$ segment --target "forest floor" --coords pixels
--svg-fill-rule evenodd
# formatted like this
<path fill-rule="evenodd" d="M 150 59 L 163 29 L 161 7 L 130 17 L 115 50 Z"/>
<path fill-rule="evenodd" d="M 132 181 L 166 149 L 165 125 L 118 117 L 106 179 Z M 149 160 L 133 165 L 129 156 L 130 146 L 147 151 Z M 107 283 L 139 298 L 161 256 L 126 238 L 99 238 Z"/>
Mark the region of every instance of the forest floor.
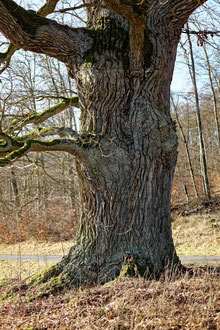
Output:
<path fill-rule="evenodd" d="M 103 285 L 98 285 L 94 287 L 83 287 L 46 298 L 40 298 L 31 302 L 27 298 L 21 291 L 13 300 L 5 300 L 1 302 L 0 313 L 0 329 L 75 329 L 113 329 L 174 329 L 201 329 L 218 330 L 220 325 L 220 288 L 219 273 L 213 269 L 206 270 L 198 268 L 192 276 L 187 273 L 181 277 L 170 277 L 168 273 L 159 280 L 145 280 L 141 278 L 122 278 Z"/>
<path fill-rule="evenodd" d="M 145 280 L 141 278 L 129 278 L 116 280 L 104 286 L 88 287 L 81 287 L 75 290 L 64 292 L 58 295 L 27 302 L 26 297 L 19 293 L 12 301 L 2 301 L 0 309 L 0 329 L 144 329 L 220 329 L 220 292 L 219 269 L 199 267 L 194 267 L 194 275 L 192 276 L 188 273 L 180 277 L 170 277 L 168 273 L 159 280 Z M 177 206 L 172 211 L 172 222 L 174 240 L 178 255 L 220 255 L 220 203 L 218 202 L 212 205 Z M 26 241 L 14 244 L 0 244 L 0 254 L 29 254 L 62 255 L 68 252 L 73 241 L 61 242 L 40 242 L 35 239 L 30 239 Z M 39 271 L 51 264 L 40 261 L 0 261 L 0 279 L 21 279 Z M 0 289 L 2 291 L 11 286 L 10 282 Z"/>

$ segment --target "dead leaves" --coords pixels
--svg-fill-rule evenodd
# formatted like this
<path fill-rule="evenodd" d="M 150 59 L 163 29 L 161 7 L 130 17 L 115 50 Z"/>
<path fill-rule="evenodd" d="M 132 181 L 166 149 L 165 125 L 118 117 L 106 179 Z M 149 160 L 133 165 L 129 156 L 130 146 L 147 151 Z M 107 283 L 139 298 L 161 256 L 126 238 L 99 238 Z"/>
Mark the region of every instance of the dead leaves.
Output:
<path fill-rule="evenodd" d="M 55 296 L 27 303 L 26 297 L 21 295 L 12 302 L 3 304 L 1 308 L 0 328 L 11 329 L 13 324 L 14 329 L 25 329 L 29 328 L 42 329 L 161 329 L 211 329 L 215 330 L 220 322 L 220 286 L 218 274 L 204 272 L 193 278 L 186 277 L 171 281 L 165 280 L 153 281 L 147 281 L 140 279 L 122 279 L 108 284 L 108 286 L 86 287 L 71 291 Z"/>

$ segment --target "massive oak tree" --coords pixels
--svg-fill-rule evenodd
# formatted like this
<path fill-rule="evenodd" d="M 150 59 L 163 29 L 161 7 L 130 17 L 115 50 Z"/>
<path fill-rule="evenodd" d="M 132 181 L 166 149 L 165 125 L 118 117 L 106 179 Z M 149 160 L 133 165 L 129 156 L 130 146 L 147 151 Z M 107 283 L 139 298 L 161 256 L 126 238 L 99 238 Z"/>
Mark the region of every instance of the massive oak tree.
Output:
<path fill-rule="evenodd" d="M 38 114 L 34 114 L 20 120 L 14 120 L 5 131 L 1 128 L 0 137 L 1 166 L 7 165 L 30 151 L 65 151 L 75 156 L 80 183 L 82 211 L 78 234 L 74 244 L 69 253 L 46 278 L 59 276 L 60 283 L 65 282 L 71 284 L 97 281 L 103 283 L 118 276 L 125 262 L 134 265 L 134 271 L 143 274 L 148 271 L 162 271 L 166 265 L 178 263 L 172 239 L 170 217 L 170 199 L 172 182 L 177 156 L 177 141 L 175 127 L 170 115 L 170 88 L 178 43 L 180 39 L 182 29 L 190 14 L 205 1 L 199 0 L 86 0 L 87 14 L 87 26 L 82 28 L 62 25 L 53 20 L 47 19 L 46 15 L 54 10 L 58 0 L 49 0 L 37 13 L 23 9 L 13 0 L 0 0 L 0 30 L 13 45 L 13 49 L 19 48 L 56 58 L 67 66 L 69 75 L 75 80 L 78 97 L 65 99 L 59 104 Z M 42 123 L 51 116 L 73 105 L 81 109 L 81 122 L 79 134 L 70 129 L 59 127 L 43 128 Z M 14 132 L 31 123 L 38 124 L 39 128 L 26 135 L 21 133 L 15 137 Z M 48 139 L 48 135 L 59 135 L 61 138 Z M 7 52 L 1 57 L 7 59 Z"/>

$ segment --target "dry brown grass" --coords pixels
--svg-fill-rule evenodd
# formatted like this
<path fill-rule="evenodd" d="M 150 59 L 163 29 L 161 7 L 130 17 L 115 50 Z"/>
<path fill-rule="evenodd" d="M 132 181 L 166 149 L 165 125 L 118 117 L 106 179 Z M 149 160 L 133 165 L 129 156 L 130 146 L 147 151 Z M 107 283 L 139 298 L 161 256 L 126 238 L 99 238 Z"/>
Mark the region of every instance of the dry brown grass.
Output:
<path fill-rule="evenodd" d="M 174 241 L 178 255 L 220 255 L 220 212 L 215 212 L 210 214 L 198 214 L 189 216 L 179 217 L 176 218 L 173 223 L 173 235 Z"/>
<path fill-rule="evenodd" d="M 30 302 L 26 302 L 26 297 L 21 294 L 9 302 L 3 302 L 1 309 L 0 329 L 12 329 L 107 329 L 174 329 L 208 329 L 216 330 L 220 328 L 220 285 L 218 274 L 213 271 L 211 272 L 205 271 L 199 274 L 195 272 L 194 277 L 189 277 L 187 274 L 183 277 L 178 279 L 166 277 L 160 280 L 126 279 L 122 279 L 115 281 L 103 286 L 98 286 L 91 288 L 82 288 L 46 298 Z"/>
<path fill-rule="evenodd" d="M 198 269 L 192 277 L 187 274 L 179 278 L 169 278 L 168 274 L 159 280 L 146 280 L 139 278 L 132 279 L 128 278 L 120 279 L 103 286 L 87 287 L 80 288 L 47 298 L 43 298 L 27 303 L 27 296 L 29 292 L 20 292 L 16 297 L 9 301 L 2 301 L 0 309 L 0 329 L 81 329 L 85 330 L 96 329 L 110 329 L 114 330 L 125 329 L 174 329 L 205 329 L 216 330 L 220 329 L 220 284 L 218 271 L 206 271 Z M 219 227 L 212 224 L 219 223 L 219 212 L 210 214 L 201 214 L 184 217 L 176 217 L 173 223 L 173 234 L 178 254 L 189 255 L 220 255 L 219 245 Z M 35 238 L 20 243 L 12 244 L 0 244 L 0 253 L 16 254 L 65 254 L 68 250 L 72 243 L 72 239 L 67 242 L 60 243 L 56 242 L 39 242 Z M 0 263 L 1 278 L 24 278 L 48 265 L 36 262 L 23 262 L 18 263 L 9 261 Z M 10 283 L 0 289 L 0 293 L 10 288 Z"/>
<path fill-rule="evenodd" d="M 29 260 L 25 261 L 17 260 L 11 261 L 13 260 L 0 260 L 0 283 L 2 280 L 9 279 L 17 279 L 21 280 L 29 277 L 38 273 L 48 267 L 55 263 L 52 262 L 44 261 L 33 261 Z"/>
<path fill-rule="evenodd" d="M 73 239 L 69 241 L 53 242 L 40 242 L 34 239 L 33 239 L 18 243 L 10 244 L 0 243 L 0 254 L 7 254 L 28 255 L 63 255 L 67 254 L 70 248 L 73 244 Z"/>

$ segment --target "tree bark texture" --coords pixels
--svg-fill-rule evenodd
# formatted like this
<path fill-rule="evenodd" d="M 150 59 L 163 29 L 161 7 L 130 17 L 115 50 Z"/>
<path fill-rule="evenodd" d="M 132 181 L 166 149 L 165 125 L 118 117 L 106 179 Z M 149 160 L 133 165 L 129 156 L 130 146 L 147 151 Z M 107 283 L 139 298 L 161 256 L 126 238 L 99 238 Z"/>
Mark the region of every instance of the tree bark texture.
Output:
<path fill-rule="evenodd" d="M 133 261 L 138 273 L 143 274 L 149 269 L 153 271 L 161 271 L 169 263 L 178 262 L 173 244 L 170 219 L 170 199 L 172 182 L 177 156 L 177 141 L 175 128 L 170 115 L 170 86 L 172 78 L 177 47 L 183 25 L 192 11 L 201 4 L 197 1 L 171 1 L 169 5 L 160 1 L 149 1 L 147 7 L 138 11 L 130 5 L 123 6 L 118 2 L 110 0 L 104 2 L 111 10 L 98 7 L 88 9 L 88 28 L 76 29 L 60 25 L 53 21 L 36 17 L 38 15 L 30 14 L 36 24 L 32 24 L 31 33 L 26 33 L 30 17 L 21 14 L 25 28 L 21 27 L 15 38 L 7 28 L 0 23 L 0 28 L 7 37 L 24 49 L 44 53 L 57 58 L 67 64 L 70 76 L 75 78 L 81 111 L 80 144 L 87 156 L 82 156 L 77 159 L 77 170 L 80 182 L 82 209 L 81 221 L 76 241 L 69 253 L 59 264 L 59 274 L 72 283 L 80 283 L 97 281 L 103 283 L 116 277 L 120 273 L 124 259 Z M 0 20 L 3 16 L 4 23 L 11 22 L 11 18 L 1 11 L 2 2 L 6 7 L 5 0 L 0 0 Z M 18 20 L 15 16 L 13 28 Z"/>
<path fill-rule="evenodd" d="M 64 268 L 63 273 L 70 274 L 72 280 L 86 281 L 94 280 L 103 283 L 119 275 L 124 258 L 128 255 L 132 257 L 139 273 L 143 274 L 149 269 L 153 271 L 161 271 L 168 263 L 177 262 L 172 238 L 170 220 L 170 198 L 173 175 L 177 156 L 177 144 L 176 133 L 169 112 L 170 86 L 180 29 L 167 31 L 166 25 L 150 26 L 150 21 L 146 26 L 143 47 L 143 62 L 134 67 L 135 60 L 131 62 L 129 40 L 129 25 L 125 19 L 112 14 L 106 17 L 101 15 L 94 20 L 95 44 L 80 64 L 70 66 L 70 73 L 74 76 L 81 105 L 81 133 L 87 136 L 88 149 L 91 155 L 91 164 L 79 163 L 77 168 L 80 180 L 82 206 L 83 210 L 77 241 L 62 264 Z M 76 278 L 71 276 L 77 273 Z"/>

